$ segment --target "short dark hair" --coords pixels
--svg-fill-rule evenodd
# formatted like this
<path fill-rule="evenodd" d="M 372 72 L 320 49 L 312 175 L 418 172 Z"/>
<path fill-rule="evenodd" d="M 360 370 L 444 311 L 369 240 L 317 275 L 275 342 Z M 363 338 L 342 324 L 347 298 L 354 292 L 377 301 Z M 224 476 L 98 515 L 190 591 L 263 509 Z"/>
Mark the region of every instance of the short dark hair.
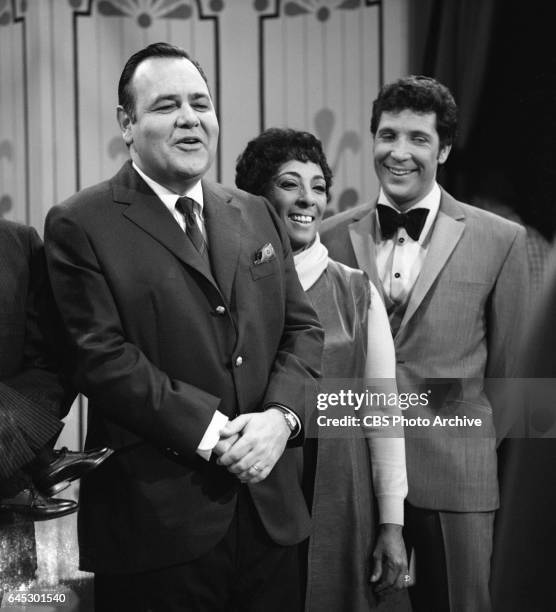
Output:
<path fill-rule="evenodd" d="M 133 89 L 131 83 L 137 67 L 144 61 L 152 57 L 163 58 L 184 58 L 190 61 L 197 69 L 208 86 L 208 82 L 205 74 L 199 63 L 195 60 L 182 48 L 163 42 L 159 42 L 151 44 L 132 55 L 127 61 L 123 69 L 119 80 L 118 89 L 118 103 L 130 117 L 133 122 L 136 118 L 135 111 L 135 98 Z"/>
<path fill-rule="evenodd" d="M 332 174 L 324 153 L 321 141 L 309 132 L 283 128 L 269 128 L 248 143 L 245 149 L 238 158 L 236 165 L 236 176 L 235 180 L 237 187 L 256 195 L 265 195 L 273 179 L 281 166 L 288 161 L 312 162 L 320 166 L 325 180 L 327 198 L 332 184 Z"/>
<path fill-rule="evenodd" d="M 372 133 L 375 137 L 382 112 L 399 112 L 407 109 L 420 113 L 436 112 L 436 127 L 442 147 L 452 144 L 456 136 L 458 116 L 458 109 L 450 90 L 444 85 L 433 78 L 419 75 L 410 75 L 383 86 L 373 104 L 370 128 Z"/>

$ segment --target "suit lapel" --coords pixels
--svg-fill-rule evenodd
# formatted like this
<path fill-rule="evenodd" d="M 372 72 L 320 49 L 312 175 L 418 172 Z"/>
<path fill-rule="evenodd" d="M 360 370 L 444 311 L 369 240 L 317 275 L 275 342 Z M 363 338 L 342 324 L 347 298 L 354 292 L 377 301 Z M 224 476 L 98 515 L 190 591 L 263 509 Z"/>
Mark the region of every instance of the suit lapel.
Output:
<path fill-rule="evenodd" d="M 383 290 L 376 264 L 376 216 L 374 213 L 376 206 L 375 205 L 360 218 L 356 219 L 349 225 L 349 234 L 350 238 L 357 262 L 357 267 L 365 272 L 383 297 Z"/>
<path fill-rule="evenodd" d="M 129 161 L 120 171 L 112 181 L 114 202 L 129 204 L 124 210 L 123 215 L 166 248 L 185 264 L 192 267 L 215 284 L 202 258 L 193 245 L 186 237 L 184 233 L 164 204 L 133 169 Z"/>
<path fill-rule="evenodd" d="M 451 196 L 442 190 L 440 207 L 433 227 L 429 249 L 420 273 L 411 292 L 405 312 L 398 331 L 398 336 L 415 313 L 434 282 L 440 273 L 460 239 L 465 227 L 465 216 L 463 210 Z"/>
<path fill-rule="evenodd" d="M 218 285 L 228 304 L 230 303 L 231 293 L 240 251 L 240 237 L 241 213 L 239 209 L 233 202 L 233 198 L 222 190 L 219 185 L 203 182 L 205 217 L 212 271 Z"/>

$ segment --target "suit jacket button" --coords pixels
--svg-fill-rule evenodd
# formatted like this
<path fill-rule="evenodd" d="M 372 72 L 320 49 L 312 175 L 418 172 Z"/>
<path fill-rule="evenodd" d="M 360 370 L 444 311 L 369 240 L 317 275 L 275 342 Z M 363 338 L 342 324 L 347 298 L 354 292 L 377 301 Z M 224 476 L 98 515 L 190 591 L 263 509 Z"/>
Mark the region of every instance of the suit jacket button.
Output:
<path fill-rule="evenodd" d="M 225 314 L 226 311 L 224 306 L 220 305 L 218 306 L 217 306 L 215 310 L 218 315 L 222 315 Z"/>
<path fill-rule="evenodd" d="M 240 367 L 241 366 L 243 362 L 243 358 L 240 356 L 238 356 L 235 361 L 235 365 L 236 367 Z"/>

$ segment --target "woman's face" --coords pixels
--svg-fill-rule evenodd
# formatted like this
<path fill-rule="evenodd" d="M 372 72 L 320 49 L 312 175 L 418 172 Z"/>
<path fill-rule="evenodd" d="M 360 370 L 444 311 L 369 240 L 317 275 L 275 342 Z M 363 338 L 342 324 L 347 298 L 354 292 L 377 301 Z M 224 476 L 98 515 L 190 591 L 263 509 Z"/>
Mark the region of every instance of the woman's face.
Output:
<path fill-rule="evenodd" d="M 272 181 L 266 196 L 275 208 L 286 227 L 293 252 L 299 252 L 311 244 L 317 234 L 327 203 L 326 184 L 321 167 L 313 162 L 304 162 L 292 160 L 281 165 Z"/>

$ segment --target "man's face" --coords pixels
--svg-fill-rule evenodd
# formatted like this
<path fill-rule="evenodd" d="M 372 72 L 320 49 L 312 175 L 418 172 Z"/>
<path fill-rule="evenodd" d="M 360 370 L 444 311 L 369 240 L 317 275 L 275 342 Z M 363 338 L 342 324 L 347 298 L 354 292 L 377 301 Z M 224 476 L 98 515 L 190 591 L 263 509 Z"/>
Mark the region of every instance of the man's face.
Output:
<path fill-rule="evenodd" d="M 219 131 L 218 121 L 206 83 L 192 62 L 184 58 L 148 58 L 137 67 L 131 83 L 135 99 L 135 120 L 133 121 L 122 108 L 118 106 L 118 120 L 126 143 L 130 148 L 131 158 L 145 174 L 157 182 L 177 193 L 182 193 L 207 172 L 215 157 Z"/>
<path fill-rule="evenodd" d="M 408 109 L 397 112 L 382 112 L 374 140 L 373 150 L 375 171 L 382 187 L 389 200 L 402 210 L 406 210 L 419 201 L 430 192 L 435 181 L 438 165 L 444 163 L 448 156 L 451 146 L 441 147 L 438 133 L 436 129 L 436 113 L 418 113 Z"/>

